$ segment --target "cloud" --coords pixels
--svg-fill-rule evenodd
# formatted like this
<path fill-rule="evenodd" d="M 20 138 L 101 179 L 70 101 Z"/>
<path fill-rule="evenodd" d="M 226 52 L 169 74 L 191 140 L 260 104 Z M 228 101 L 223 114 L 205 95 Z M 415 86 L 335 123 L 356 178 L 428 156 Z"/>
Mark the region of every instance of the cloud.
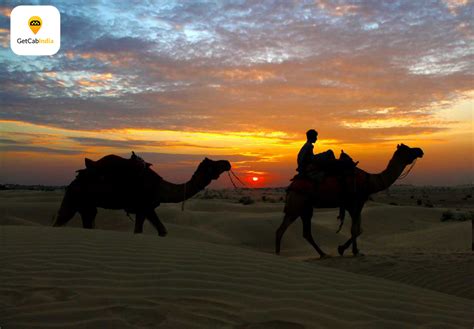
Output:
<path fill-rule="evenodd" d="M 5 138 L 0 138 L 0 144 L 19 144 L 21 143 L 13 139 Z"/>
<path fill-rule="evenodd" d="M 11 11 L 12 9 L 8 7 L 6 7 L 0 6 L 0 15 L 4 16 L 5 17 L 10 17 Z"/>
<path fill-rule="evenodd" d="M 471 3 L 434 2 L 428 8 L 420 2 L 374 2 L 370 3 L 317 1 L 304 2 L 261 3 L 253 5 L 229 3 L 171 3 L 149 7 L 139 4 L 130 7 L 126 2 L 116 2 L 106 9 L 99 2 L 89 6 L 73 4 L 69 7 L 58 5 L 64 12 L 64 45 L 59 56 L 39 59 L 37 63 L 20 62 L 10 54 L 3 54 L 4 64 L 0 70 L 0 118 L 78 129 L 140 128 L 203 131 L 285 131 L 291 134 L 298 134 L 309 126 L 315 126 L 329 137 L 343 140 L 348 126 L 356 131 L 380 118 L 396 135 L 411 134 L 409 127 L 393 124 L 399 120 L 423 120 L 423 127 L 430 126 L 436 131 L 442 123 L 431 120 L 437 115 L 430 105 L 438 101 L 455 101 L 458 96 L 472 88 L 474 50 L 465 31 L 469 30 Z M 375 130 L 364 131 L 366 140 L 376 139 Z M 389 114 L 380 113 L 385 108 L 392 108 Z M 447 8 L 454 8 L 457 15 L 452 15 Z"/>
<path fill-rule="evenodd" d="M 170 140 L 166 141 L 140 140 L 127 140 L 105 139 L 100 138 L 80 137 L 69 137 L 70 140 L 74 141 L 86 146 L 114 147 L 119 148 L 130 148 L 155 147 L 185 147 L 189 148 L 210 149 L 222 149 L 222 147 L 218 147 L 209 145 L 202 145 L 187 143 L 180 141 L 174 141 Z"/>
<path fill-rule="evenodd" d="M 159 163 L 176 164 L 183 163 L 187 165 L 197 162 L 198 163 L 206 157 L 207 157 L 213 160 L 227 160 L 231 162 L 249 161 L 253 161 L 259 158 L 254 156 L 238 155 L 217 155 L 201 154 L 197 155 L 187 154 L 173 154 L 154 152 L 141 152 L 140 155 L 149 162 L 154 163 Z"/>

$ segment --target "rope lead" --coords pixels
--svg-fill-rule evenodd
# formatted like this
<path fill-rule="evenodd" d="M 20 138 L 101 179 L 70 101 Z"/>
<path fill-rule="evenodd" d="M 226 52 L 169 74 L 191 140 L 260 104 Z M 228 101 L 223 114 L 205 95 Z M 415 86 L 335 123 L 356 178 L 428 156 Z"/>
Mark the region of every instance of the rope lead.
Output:
<path fill-rule="evenodd" d="M 401 180 L 407 177 L 411 170 L 412 170 L 416 163 L 417 159 L 415 159 L 411 166 L 406 172 L 401 174 L 397 180 Z"/>
<path fill-rule="evenodd" d="M 240 183 L 243 187 L 247 188 L 247 185 L 231 170 L 227 172 L 227 173 L 231 182 L 235 189 L 237 189 L 238 188 L 234 181 L 232 177 L 232 176 Z M 231 177 L 231 173 L 232 175 Z"/>

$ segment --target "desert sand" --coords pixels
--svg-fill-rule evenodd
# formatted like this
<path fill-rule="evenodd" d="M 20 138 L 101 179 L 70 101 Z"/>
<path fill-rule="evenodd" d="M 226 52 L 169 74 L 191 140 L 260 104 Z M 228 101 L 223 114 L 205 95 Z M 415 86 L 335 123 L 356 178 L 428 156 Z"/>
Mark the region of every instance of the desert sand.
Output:
<path fill-rule="evenodd" d="M 334 257 L 321 260 L 302 237 L 302 225 L 298 220 L 284 235 L 281 256 L 274 255 L 274 233 L 282 219 L 283 190 L 225 191 L 207 191 L 186 202 L 184 212 L 179 204 L 163 204 L 156 210 L 170 234 L 162 239 L 147 222 L 142 236 L 133 234 L 133 223 L 123 212 L 99 209 L 95 230 L 83 230 L 78 215 L 65 227 L 51 228 L 51 223 L 64 191 L 0 191 L 0 324 L 2 329 L 21 328 L 239 328 L 472 328 L 474 321 L 474 291 L 471 283 L 474 270 L 471 248 L 472 220 L 459 220 L 472 215 L 472 197 L 467 197 L 472 189 L 399 188 L 374 196 L 362 213 L 363 233 L 358 244 L 365 257 L 338 256 L 335 248 L 349 237 L 350 217 L 338 235 L 337 209 L 317 209 L 313 221 L 313 234 L 323 249 Z M 239 202 L 243 195 L 256 202 L 245 205 Z M 441 221 L 448 211 L 454 219 Z"/>

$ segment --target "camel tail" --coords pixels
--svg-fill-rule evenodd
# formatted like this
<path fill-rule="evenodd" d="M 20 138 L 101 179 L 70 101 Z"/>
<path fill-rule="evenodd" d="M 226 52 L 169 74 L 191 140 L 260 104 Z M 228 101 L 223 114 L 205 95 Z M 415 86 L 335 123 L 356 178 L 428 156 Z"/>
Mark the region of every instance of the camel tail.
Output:
<path fill-rule="evenodd" d="M 76 205 L 74 201 L 74 182 L 67 187 L 60 207 L 54 221 L 53 226 L 57 227 L 58 226 L 62 226 L 66 224 L 70 220 L 71 220 L 77 211 Z"/>
<path fill-rule="evenodd" d="M 342 228 L 344 223 L 344 219 L 340 219 L 340 223 L 337 231 L 335 232 L 338 233 L 340 232 Z"/>

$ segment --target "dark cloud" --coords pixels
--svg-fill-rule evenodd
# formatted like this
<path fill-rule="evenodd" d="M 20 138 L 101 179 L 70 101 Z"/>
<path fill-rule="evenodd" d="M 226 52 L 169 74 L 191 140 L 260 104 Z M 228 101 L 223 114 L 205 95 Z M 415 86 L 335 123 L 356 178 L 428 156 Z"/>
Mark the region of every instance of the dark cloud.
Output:
<path fill-rule="evenodd" d="M 0 138 L 0 144 L 19 144 L 21 143 L 17 141 L 12 139 L 4 138 Z"/>
<path fill-rule="evenodd" d="M 46 147 L 37 146 L 19 145 L 0 145 L 0 152 L 26 152 L 39 153 L 67 155 L 77 155 L 82 153 L 82 152 L 74 150 L 54 149 Z"/>
<path fill-rule="evenodd" d="M 69 139 L 73 141 L 78 142 L 83 145 L 90 146 L 112 147 L 125 148 L 138 148 L 146 146 L 159 147 L 175 147 L 179 146 L 184 147 L 188 147 L 206 149 L 219 149 L 220 147 L 201 145 L 189 143 L 185 143 L 180 141 L 162 141 L 140 140 L 117 140 L 96 138 L 82 137 L 69 137 Z"/>
<path fill-rule="evenodd" d="M 221 155 L 201 154 L 197 155 L 187 154 L 173 154 L 153 152 L 141 152 L 138 154 L 149 162 L 154 163 L 164 163 L 173 164 L 184 163 L 188 165 L 195 162 L 198 163 L 207 157 L 213 160 L 227 160 L 231 162 L 248 161 L 255 161 L 259 159 L 258 157 L 254 156 L 249 156 L 237 154 L 233 155 Z"/>

